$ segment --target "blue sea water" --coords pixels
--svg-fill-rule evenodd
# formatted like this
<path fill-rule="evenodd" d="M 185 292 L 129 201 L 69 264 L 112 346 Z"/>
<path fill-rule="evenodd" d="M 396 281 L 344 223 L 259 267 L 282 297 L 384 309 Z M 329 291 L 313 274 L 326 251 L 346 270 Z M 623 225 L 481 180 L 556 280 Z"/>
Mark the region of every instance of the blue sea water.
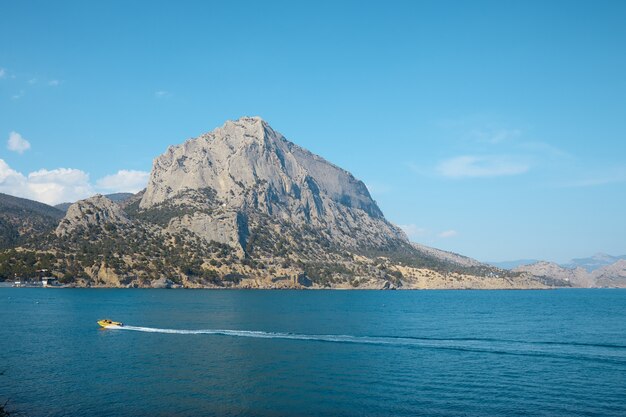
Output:
<path fill-rule="evenodd" d="M 323 415 L 370 416 L 462 416 L 626 416 L 626 290 L 490 291 L 310 291 L 41 289 L 0 288 L 0 372 L 0 401 L 9 400 L 9 408 L 31 416 L 181 416 L 204 415 L 316 416 Z M 129 327 L 117 330 L 100 330 L 95 321 L 103 317 L 122 321 Z"/>

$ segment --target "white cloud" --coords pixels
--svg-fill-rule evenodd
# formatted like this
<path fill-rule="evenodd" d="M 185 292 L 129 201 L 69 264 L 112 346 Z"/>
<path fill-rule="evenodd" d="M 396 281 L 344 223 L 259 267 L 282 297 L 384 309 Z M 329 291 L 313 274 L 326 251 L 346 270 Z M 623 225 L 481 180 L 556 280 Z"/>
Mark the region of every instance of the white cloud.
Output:
<path fill-rule="evenodd" d="M 10 168 L 8 164 L 4 160 L 0 159 L 0 191 L 10 189 L 14 189 L 19 190 L 19 186 L 25 182 L 25 177 L 20 173 Z"/>
<path fill-rule="evenodd" d="M 6 70 L 4 68 L 0 68 L 0 78 L 4 78 L 6 75 Z"/>
<path fill-rule="evenodd" d="M 96 183 L 98 189 L 109 192 L 130 192 L 135 193 L 146 187 L 149 176 L 149 172 L 133 170 L 120 170 L 115 174 L 109 175 L 99 179 Z"/>
<path fill-rule="evenodd" d="M 519 143 L 518 147 L 520 150 L 535 154 L 539 156 L 558 157 L 558 158 L 569 159 L 574 158 L 570 153 L 548 143 L 536 141 L 530 141 L 528 142 L 523 142 Z"/>
<path fill-rule="evenodd" d="M 33 85 L 37 83 L 38 79 L 36 78 L 32 78 L 28 80 L 28 84 Z"/>
<path fill-rule="evenodd" d="M 140 171 L 120 170 L 115 174 L 106 176 L 97 181 L 95 187 L 90 181 L 89 174 L 81 170 L 68 168 L 61 168 L 49 170 L 41 169 L 25 175 L 12 169 L 4 160 L 0 159 L 0 192 L 41 202 L 52 205 L 64 202 L 72 202 L 92 196 L 97 192 L 135 192 L 145 187 L 149 173 Z"/>
<path fill-rule="evenodd" d="M 168 96 L 171 94 L 167 91 L 161 90 L 160 91 L 156 91 L 154 95 L 155 95 L 156 98 L 163 98 Z"/>
<path fill-rule="evenodd" d="M 443 238 L 448 238 L 456 236 L 459 233 L 455 230 L 446 230 L 448 231 L 444 231 L 438 234 L 438 237 Z"/>
<path fill-rule="evenodd" d="M 406 234 L 410 239 L 417 239 L 426 235 L 428 232 L 426 229 L 418 227 L 417 225 L 413 224 L 407 224 L 405 225 L 398 225 Z"/>
<path fill-rule="evenodd" d="M 53 79 L 48 82 L 48 85 L 54 87 L 59 86 L 61 82 L 58 80 L 57 79 Z"/>
<path fill-rule="evenodd" d="M 496 128 L 498 129 L 493 129 L 475 130 L 471 131 L 470 136 L 480 142 L 492 144 L 497 144 L 505 142 L 512 141 L 518 138 L 522 135 L 522 130 L 517 129 Z"/>
<path fill-rule="evenodd" d="M 11 99 L 16 100 L 17 100 L 23 97 L 25 93 L 25 91 L 24 90 L 20 90 L 19 92 L 11 96 Z"/>
<path fill-rule="evenodd" d="M 33 199 L 44 202 L 48 204 L 57 204 L 63 202 L 71 202 L 88 197 L 94 193 L 93 188 L 89 182 L 89 174 L 77 169 L 59 168 L 60 169 L 47 170 L 43 169 L 30 173 L 27 178 L 28 182 L 28 187 L 33 196 Z"/>
<path fill-rule="evenodd" d="M 459 178 L 494 177 L 522 174 L 529 170 L 529 165 L 523 162 L 519 161 L 507 156 L 497 156 L 493 155 L 479 156 L 466 155 L 450 158 L 439 163 L 436 169 L 439 174 L 445 177 L 458 179 Z"/>
<path fill-rule="evenodd" d="M 560 186 L 569 187 L 589 187 L 605 185 L 609 184 L 626 182 L 626 165 L 621 167 L 614 167 L 588 174 L 586 177 L 564 183 Z"/>
<path fill-rule="evenodd" d="M 63 168 L 51 170 L 42 169 L 28 174 L 27 176 L 10 168 L 4 160 L 0 159 L 0 192 L 31 199 L 49 204 L 57 204 L 62 202 L 73 201 L 87 197 L 93 194 L 93 190 L 89 182 L 89 175 L 81 170 Z"/>
<path fill-rule="evenodd" d="M 25 139 L 18 133 L 14 131 L 10 131 L 7 143 L 7 148 L 11 151 L 18 152 L 16 153 L 22 154 L 31 147 L 30 143 Z"/>

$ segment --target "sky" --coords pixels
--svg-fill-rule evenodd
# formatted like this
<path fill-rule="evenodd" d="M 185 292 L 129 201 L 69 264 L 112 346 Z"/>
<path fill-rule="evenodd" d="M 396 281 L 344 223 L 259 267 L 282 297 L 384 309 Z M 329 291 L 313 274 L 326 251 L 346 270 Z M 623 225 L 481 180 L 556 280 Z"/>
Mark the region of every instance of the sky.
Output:
<path fill-rule="evenodd" d="M 560 262 L 601 252 L 626 255 L 626 1 L 388 1 L 242 2 L 74 1 L 42 2 L 0 0 L 0 191 L 52 204 L 80 199 L 97 192 L 137 191 L 145 186 L 153 159 L 168 148 L 242 116 L 260 116 L 288 139 L 342 167 L 364 181 L 388 219 L 403 228 L 412 240 L 486 261 L 541 258 Z"/>

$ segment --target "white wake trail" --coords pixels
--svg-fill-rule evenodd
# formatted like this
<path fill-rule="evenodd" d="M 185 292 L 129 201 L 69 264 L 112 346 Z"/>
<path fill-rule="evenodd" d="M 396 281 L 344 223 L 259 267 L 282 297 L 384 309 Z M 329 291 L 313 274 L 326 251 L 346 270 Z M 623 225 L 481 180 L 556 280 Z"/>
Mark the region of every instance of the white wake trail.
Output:
<path fill-rule="evenodd" d="M 132 326 L 122 326 L 115 329 L 136 331 L 152 333 L 179 334 L 194 335 L 198 334 L 219 335 L 238 337 L 275 339 L 306 340 L 347 343 L 384 344 L 398 344 L 398 340 L 386 340 L 385 338 L 352 336 L 348 335 L 311 335 L 290 333 L 257 331 L 221 329 L 187 330 L 169 329 Z"/>
<path fill-rule="evenodd" d="M 572 343 L 552 343 L 508 340 L 488 339 L 456 338 L 446 339 L 395 336 L 323 335 L 224 329 L 204 329 L 198 330 L 170 329 L 134 326 L 108 326 L 109 329 L 154 333 L 188 335 L 219 335 L 224 336 L 269 339 L 280 339 L 340 343 L 395 346 L 400 347 L 454 350 L 481 353 L 528 356 L 537 356 L 597 361 L 607 361 L 626 365 L 626 349 L 622 346 L 589 346 Z"/>

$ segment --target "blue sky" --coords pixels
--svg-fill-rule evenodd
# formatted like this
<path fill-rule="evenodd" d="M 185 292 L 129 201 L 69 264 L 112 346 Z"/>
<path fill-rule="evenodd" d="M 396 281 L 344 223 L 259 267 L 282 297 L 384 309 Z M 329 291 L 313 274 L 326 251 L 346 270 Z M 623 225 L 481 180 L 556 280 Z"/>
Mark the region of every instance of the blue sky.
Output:
<path fill-rule="evenodd" d="M 626 2 L 525 1 L 321 2 L 129 2 L 14 2 L 3 0 L 0 9 L 0 190 L 52 203 L 79 198 L 91 193 L 139 189 L 145 181 L 152 159 L 167 148 L 244 115 L 260 115 L 290 140 L 345 168 L 366 183 L 389 220 L 404 227 L 413 240 L 488 261 L 534 258 L 562 261 L 599 252 L 626 254 Z"/>

